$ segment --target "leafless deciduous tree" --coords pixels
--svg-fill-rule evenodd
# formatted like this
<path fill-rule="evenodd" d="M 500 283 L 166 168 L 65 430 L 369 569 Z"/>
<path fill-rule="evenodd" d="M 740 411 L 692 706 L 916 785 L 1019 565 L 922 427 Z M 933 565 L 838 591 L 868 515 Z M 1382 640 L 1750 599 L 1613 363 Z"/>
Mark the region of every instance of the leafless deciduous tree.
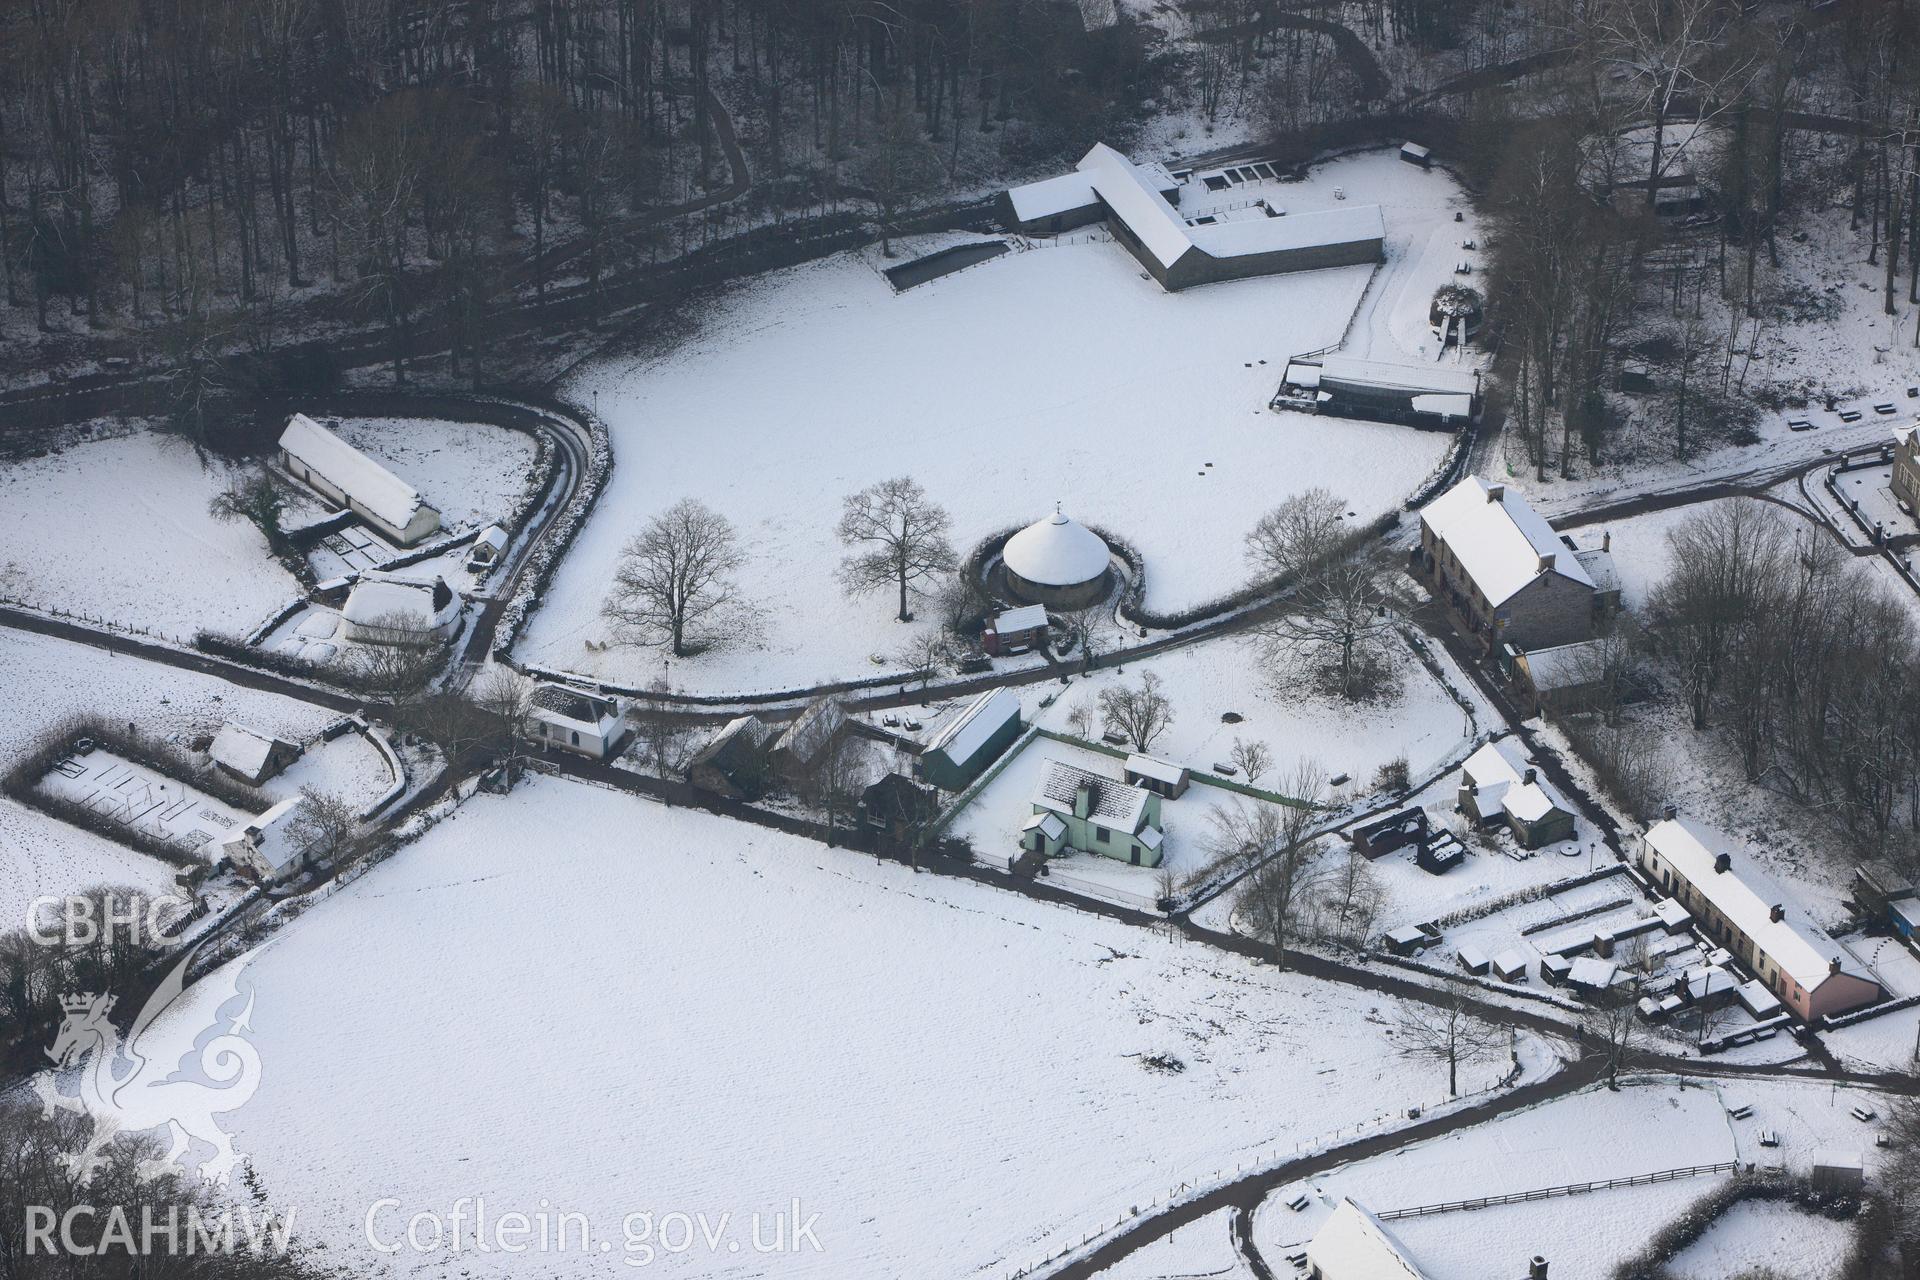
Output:
<path fill-rule="evenodd" d="M 1272 764 L 1272 753 L 1267 744 L 1258 740 L 1248 740 L 1235 736 L 1228 759 L 1248 783 L 1255 783 Z"/>
<path fill-rule="evenodd" d="M 1607 1083 L 1614 1085 L 1622 1068 L 1629 1058 L 1639 1033 L 1640 1026 L 1634 1000 L 1623 988 L 1598 994 L 1594 1006 L 1581 1021 L 1582 1038 L 1601 1056 L 1605 1066 Z"/>
<path fill-rule="evenodd" d="M 1325 488 L 1314 487 L 1293 495 L 1260 518 L 1247 536 L 1247 554 L 1257 577 L 1278 581 L 1296 581 L 1311 577 L 1340 556 L 1348 541 L 1345 501 Z"/>
<path fill-rule="evenodd" d="M 1275 784 L 1300 802 L 1290 806 L 1244 799 L 1215 811 L 1205 847 L 1214 864 L 1226 870 L 1251 867 L 1236 896 L 1236 910 L 1253 934 L 1273 948 L 1277 964 L 1286 966 L 1289 947 L 1298 935 L 1309 912 L 1315 884 L 1322 874 L 1319 843 L 1311 835 L 1317 820 L 1317 805 L 1325 790 L 1324 773 L 1316 763 L 1302 759 Z"/>
<path fill-rule="evenodd" d="M 668 646 L 673 656 L 686 657 L 710 647 L 717 637 L 714 629 L 736 610 L 739 592 L 734 577 L 746 560 L 731 522 L 696 499 L 682 499 L 655 518 L 627 544 L 602 611 L 631 643 Z"/>
<path fill-rule="evenodd" d="M 354 805 L 343 796 L 308 786 L 300 790 L 302 802 L 288 819 L 285 831 L 288 842 L 308 864 L 326 863 L 337 869 L 350 865 L 370 849 L 371 843 L 363 831 Z"/>
<path fill-rule="evenodd" d="M 852 810 L 870 773 L 873 745 L 870 740 L 842 730 L 833 734 L 809 759 L 799 783 L 803 796 L 824 811 L 824 840 L 830 846 L 835 842 L 838 818 Z"/>
<path fill-rule="evenodd" d="M 1366 553 L 1362 537 L 1345 526 L 1345 500 L 1317 487 L 1291 497 L 1259 520 L 1247 538 L 1247 552 L 1257 577 L 1282 583 L 1291 589 L 1279 610 L 1255 629 L 1255 649 L 1275 684 L 1329 691 L 1348 701 L 1369 698 L 1387 692 L 1392 685 L 1390 657 L 1394 633 L 1381 571 Z"/>
<path fill-rule="evenodd" d="M 1150 751 L 1152 744 L 1173 724 L 1174 712 L 1170 701 L 1162 691 L 1162 679 L 1151 670 L 1142 672 L 1137 684 L 1117 683 L 1100 691 L 1098 701 L 1100 713 L 1108 727 L 1124 734 L 1136 750 L 1142 753 Z"/>
<path fill-rule="evenodd" d="M 1315 931 L 1318 936 L 1357 950 L 1365 947 L 1385 898 L 1385 889 L 1371 862 L 1356 850 L 1348 849 L 1320 879 Z"/>
<path fill-rule="evenodd" d="M 355 644 L 342 660 L 346 683 L 366 696 L 395 705 L 420 695 L 446 659 L 445 647 L 421 628 L 422 618 L 415 613 L 397 612 L 371 619 L 366 625 L 371 632 L 385 636 L 389 642 Z"/>
<path fill-rule="evenodd" d="M 1462 998 L 1455 996 L 1435 1005 L 1409 1001 L 1402 1005 L 1394 1021 L 1396 1051 L 1409 1058 L 1446 1065 L 1450 1096 L 1459 1096 L 1459 1067 L 1495 1060 L 1510 1039 L 1506 1031 L 1475 1018 Z"/>
<path fill-rule="evenodd" d="M 904 476 L 884 480 L 847 497 L 837 529 L 839 540 L 851 550 L 839 572 L 848 592 L 862 594 L 889 588 L 898 590 L 898 620 L 910 621 L 909 596 L 925 582 L 954 568 L 955 554 L 948 539 L 949 513 L 931 500 L 917 480 Z"/>

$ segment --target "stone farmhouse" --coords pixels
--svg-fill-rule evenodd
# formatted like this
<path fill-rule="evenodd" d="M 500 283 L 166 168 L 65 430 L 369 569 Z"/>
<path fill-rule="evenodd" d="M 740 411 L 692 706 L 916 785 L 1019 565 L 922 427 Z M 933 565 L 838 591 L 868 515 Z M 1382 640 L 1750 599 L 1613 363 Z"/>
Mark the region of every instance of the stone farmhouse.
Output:
<path fill-rule="evenodd" d="M 1556 534 L 1522 497 L 1504 486 L 1469 477 L 1422 509 L 1420 542 L 1414 564 L 1451 608 L 1468 633 L 1493 650 L 1509 644 L 1521 649 L 1541 648 L 1591 639 L 1619 609 L 1620 592 L 1609 544 L 1583 551 Z"/>

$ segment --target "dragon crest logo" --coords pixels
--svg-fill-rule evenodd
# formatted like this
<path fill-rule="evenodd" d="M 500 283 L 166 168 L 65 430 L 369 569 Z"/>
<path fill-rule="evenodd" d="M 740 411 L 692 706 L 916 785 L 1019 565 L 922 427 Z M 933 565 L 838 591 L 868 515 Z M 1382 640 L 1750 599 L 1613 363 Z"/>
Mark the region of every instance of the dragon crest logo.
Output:
<path fill-rule="evenodd" d="M 193 957 L 190 951 L 171 969 L 129 1027 L 124 1039 L 110 1018 L 116 999 L 110 994 L 83 993 L 62 997 L 63 1019 L 53 1046 L 45 1052 L 55 1065 L 36 1074 L 33 1085 L 49 1118 L 61 1109 L 92 1119 L 92 1130 L 81 1149 L 63 1158 L 71 1174 L 84 1186 L 104 1159 L 102 1153 L 115 1136 L 166 1129 L 170 1145 L 164 1156 L 141 1163 L 139 1175 L 145 1181 L 174 1169 L 191 1170 L 189 1159 L 195 1139 L 212 1147 L 214 1154 L 197 1165 L 202 1179 L 225 1184 L 242 1158 L 214 1117 L 241 1108 L 258 1090 L 261 1060 L 247 1036 L 254 1003 L 250 989 L 240 1012 L 226 1019 L 220 1012 L 241 994 L 238 981 L 245 964 L 223 967 L 205 981 L 216 986 L 205 993 L 213 1020 L 194 1037 L 192 1046 L 167 1058 L 161 1044 L 172 1038 L 151 1034 L 154 1022 L 183 996 L 186 969 Z M 77 1093 L 62 1093 L 62 1082 L 76 1086 Z"/>

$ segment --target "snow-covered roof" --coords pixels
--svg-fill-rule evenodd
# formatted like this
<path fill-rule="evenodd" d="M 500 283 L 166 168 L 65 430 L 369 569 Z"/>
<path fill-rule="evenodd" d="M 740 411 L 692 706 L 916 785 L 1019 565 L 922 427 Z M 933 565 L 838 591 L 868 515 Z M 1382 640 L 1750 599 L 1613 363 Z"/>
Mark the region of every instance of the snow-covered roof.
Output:
<path fill-rule="evenodd" d="M 1412 396 L 1411 406 L 1414 411 L 1444 417 L 1469 418 L 1472 411 L 1472 394 L 1454 393 L 1422 393 Z"/>
<path fill-rule="evenodd" d="M 1137 834 L 1145 817 L 1150 793 L 1121 780 L 1104 776 L 1064 761 L 1054 760 L 1049 763 L 1033 802 L 1038 807 L 1066 815 L 1072 815 L 1077 791 L 1084 784 L 1091 788 L 1091 802 L 1088 817 L 1105 826 Z"/>
<path fill-rule="evenodd" d="M 1577 562 L 1587 573 L 1599 592 L 1618 592 L 1621 588 L 1621 581 L 1610 549 L 1604 548 L 1577 549 L 1574 554 Z"/>
<path fill-rule="evenodd" d="M 1596 583 L 1549 526 L 1520 495 L 1507 486 L 1488 486 L 1480 477 L 1469 477 L 1421 509 L 1421 522 L 1449 548 L 1492 607 L 1497 607 L 1543 574 L 1542 563 L 1551 556 L 1549 571 L 1591 588 Z"/>
<path fill-rule="evenodd" d="M 1186 228 L 1192 244 L 1213 257 L 1223 258 L 1383 239 L 1385 233 L 1382 213 L 1379 205 L 1362 205 L 1279 216 L 1244 218 Z"/>
<path fill-rule="evenodd" d="M 236 862 L 250 864 L 266 878 L 277 878 L 300 859 L 301 851 L 289 837 L 288 828 L 292 819 L 304 805 L 304 796 L 295 795 L 277 803 L 239 829 L 209 842 L 215 857 L 224 856 Z"/>
<path fill-rule="evenodd" d="M 405 529 L 425 502 L 417 489 L 304 414 L 293 414 L 279 441 L 279 447 L 360 504 L 381 521 L 398 529 Z"/>
<path fill-rule="evenodd" d="M 1163 267 L 1170 267 L 1194 247 L 1189 228 L 1146 173 L 1123 154 L 1103 143 L 1096 143 L 1077 167 L 1086 174 L 1093 188 L 1111 212 Z"/>
<path fill-rule="evenodd" d="M 1126 759 L 1127 772 L 1170 784 L 1177 785 L 1187 777 L 1188 769 L 1142 754 L 1131 754 Z"/>
<path fill-rule="evenodd" d="M 364 626 L 381 624 L 390 618 L 401 617 L 423 630 L 435 629 L 449 621 L 459 610 L 460 598 L 439 576 L 423 579 L 368 571 L 354 584 L 342 609 L 342 614 L 349 622 Z M 445 592 L 446 602 L 436 610 L 433 603 L 440 592 Z"/>
<path fill-rule="evenodd" d="M 1574 985 L 1597 990 L 1608 989 L 1615 981 L 1618 971 L 1616 966 L 1604 960 L 1593 957 L 1581 957 L 1572 961 L 1568 969 L 1567 980 Z"/>
<path fill-rule="evenodd" d="M 590 695 L 562 685 L 544 684 L 537 686 L 531 697 L 529 715 L 543 722 L 592 732 L 603 738 L 610 738 L 619 730 L 621 715 L 619 705 L 615 699 Z"/>
<path fill-rule="evenodd" d="M 1063 836 L 1066 830 L 1065 824 L 1059 816 L 1052 812 L 1040 812 L 1032 815 L 1022 826 L 1023 832 L 1039 829 L 1047 840 L 1058 840 Z"/>
<path fill-rule="evenodd" d="M 1425 1276 L 1398 1239 L 1376 1218 L 1349 1198 L 1344 1199 L 1313 1237 L 1306 1249 L 1310 1269 L 1324 1280 L 1425 1280 Z"/>
<path fill-rule="evenodd" d="M 923 754 L 941 753 L 956 765 L 963 765 L 974 757 L 1007 722 L 1019 720 L 1020 702 L 1011 691 L 1003 687 L 982 692 L 935 733 L 923 750 Z"/>
<path fill-rule="evenodd" d="M 1318 358 L 1321 381 L 1333 380 L 1373 387 L 1424 394 L 1474 395 L 1479 389 L 1477 374 L 1468 368 L 1404 364 L 1338 354 L 1329 354 Z M 1301 365 L 1295 362 L 1289 369 L 1298 369 Z"/>
<path fill-rule="evenodd" d="M 1408 141 L 1403 143 L 1400 153 L 1422 159 L 1430 156 L 1430 149 L 1423 145 Z"/>
<path fill-rule="evenodd" d="M 504 549 L 507 544 L 508 538 L 506 531 L 499 524 L 493 524 L 482 530 L 475 540 L 475 546 L 485 545 L 493 548 L 496 552 Z"/>
<path fill-rule="evenodd" d="M 1002 611 L 995 616 L 992 629 L 998 634 L 1013 634 L 1046 627 L 1048 622 L 1045 606 L 1035 604 Z"/>
<path fill-rule="evenodd" d="M 1602 640 L 1590 640 L 1528 651 L 1524 654 L 1527 672 L 1535 689 L 1544 691 L 1571 687 L 1592 681 L 1600 674 L 1606 641 Z"/>
<path fill-rule="evenodd" d="M 822 748 L 830 744 L 846 722 L 846 711 L 838 700 L 827 698 L 813 703 L 802 711 L 775 740 L 773 750 L 786 752 L 802 763 L 809 761 Z"/>
<path fill-rule="evenodd" d="M 1052 515 L 1014 534 L 1004 546 L 1002 558 L 1008 569 L 1029 582 L 1045 586 L 1075 586 L 1095 580 L 1108 569 L 1110 550 L 1100 537 L 1062 513 L 1057 506 Z"/>
<path fill-rule="evenodd" d="M 1094 206 L 1101 198 L 1094 188 L 1092 172 L 1104 163 L 1105 155 L 1112 150 L 1098 144 L 1080 162 L 1074 171 L 1010 189 L 1008 193 L 1016 218 L 1021 222 L 1033 221 Z M 1156 163 L 1133 163 L 1156 193 L 1172 192 L 1178 186 L 1164 166 Z"/>
<path fill-rule="evenodd" d="M 1528 766 L 1509 740 L 1486 743 L 1471 755 L 1462 766 L 1464 777 L 1475 787 L 1481 814 L 1486 815 L 1490 806 L 1496 804 L 1511 817 L 1522 822 L 1537 822 L 1555 810 L 1571 812 L 1555 791 L 1542 781 L 1527 781 Z"/>
<path fill-rule="evenodd" d="M 1858 976 L 1859 963 L 1840 943 L 1810 921 L 1793 919 L 1799 910 L 1772 880 L 1745 856 L 1735 856 L 1725 836 L 1684 819 L 1666 819 L 1647 830 L 1644 841 L 1781 971 L 1811 992 L 1830 977 L 1830 962 L 1837 960 Z M 1723 852 L 1729 855 L 1729 869 L 1715 872 L 1716 857 Z M 1771 918 L 1776 904 L 1784 909 L 1780 920 Z"/>
<path fill-rule="evenodd" d="M 229 721 L 223 724 L 209 748 L 209 756 L 216 763 L 248 777 L 258 776 L 265 770 L 276 744 L 293 749 L 295 745 Z"/>

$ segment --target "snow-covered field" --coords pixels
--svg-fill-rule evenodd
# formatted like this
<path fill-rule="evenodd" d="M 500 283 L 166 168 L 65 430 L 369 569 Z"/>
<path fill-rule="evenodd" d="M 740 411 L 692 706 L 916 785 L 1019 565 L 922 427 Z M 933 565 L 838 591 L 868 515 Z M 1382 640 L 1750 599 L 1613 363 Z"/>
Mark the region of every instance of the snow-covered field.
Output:
<path fill-rule="evenodd" d="M 42 731 L 73 715 L 92 714 L 137 725 L 143 732 L 187 740 L 216 731 L 224 720 L 234 718 L 257 730 L 301 741 L 312 737 L 335 716 L 328 711 L 205 676 L 119 656 L 87 645 L 0 630 L 0 686 L 8 690 L 10 710 L 0 721 L 0 770 L 18 758 Z M 23 923 L 27 904 L 36 896 L 65 893 L 106 881 L 154 890 L 172 885 L 173 867 L 0 797 L 0 933 Z M 378 755 L 355 734 L 322 747 L 265 788 L 272 795 L 289 794 L 305 781 L 366 800 L 378 795 L 389 783 Z"/>
<path fill-rule="evenodd" d="M 1344 496 L 1363 520 L 1393 507 L 1427 475 L 1448 444 L 1438 433 L 1266 411 L 1288 356 L 1340 343 L 1363 292 L 1384 296 L 1360 330 L 1378 324 L 1389 347 L 1402 293 L 1398 271 L 1417 236 L 1420 255 L 1457 195 L 1449 180 L 1375 158 L 1340 162 L 1304 184 L 1272 184 L 1271 196 L 1291 210 L 1330 207 L 1343 182 L 1351 200 L 1386 199 L 1390 262 L 1369 290 L 1370 268 L 1341 268 L 1164 293 L 1117 244 L 1085 241 L 1013 253 L 896 296 L 877 270 L 879 259 L 852 253 L 763 277 L 710 307 L 695 332 L 661 355 L 603 363 L 574 378 L 569 395 L 596 403 L 612 429 L 620 466 L 519 648 L 529 660 L 639 682 L 665 670 L 655 651 L 596 647 L 614 638 L 599 613 L 622 544 L 662 508 L 687 495 L 705 501 L 737 525 L 751 556 L 740 584 L 765 614 L 764 644 L 673 663 L 672 681 L 691 690 L 764 689 L 874 672 L 869 656 L 890 660 L 910 636 L 879 597 L 847 601 L 833 573 L 844 552 L 833 535 L 843 496 L 892 475 L 911 474 L 953 515 L 954 545 L 962 553 L 991 532 L 1041 518 L 1058 500 L 1070 515 L 1129 539 L 1146 558 L 1149 604 L 1170 609 L 1214 598 L 1245 582 L 1244 537 L 1259 515 L 1291 492 L 1320 484 Z"/>
<path fill-rule="evenodd" d="M 1274 1263 L 1307 1239 L 1345 1195 L 1374 1212 L 1736 1160 L 1780 1163 L 1805 1173 L 1816 1150 L 1833 1146 L 1865 1147 L 1870 1141 L 1847 1107 L 1872 1097 L 1815 1083 L 1745 1082 L 1714 1087 L 1678 1086 L 1663 1080 L 1627 1083 L 1618 1093 L 1597 1087 L 1429 1142 L 1345 1167 L 1269 1197 L 1255 1216 L 1254 1238 L 1264 1257 Z M 1529 1256 L 1546 1256 L 1555 1280 L 1604 1280 L 1661 1224 L 1712 1189 L 1725 1174 L 1395 1221 L 1389 1227 L 1432 1280 L 1483 1280 L 1491 1273 L 1523 1276 Z M 1748 1229 L 1772 1230 L 1764 1213 L 1731 1219 L 1708 1237 L 1716 1249 L 1753 1248 Z M 1303 1213 L 1291 1212 L 1284 1203 L 1300 1188 L 1309 1191 L 1313 1201 Z M 1783 1144 L 1773 1150 L 1756 1145 L 1762 1126 L 1779 1132 Z M 1755 1107 L 1751 1118 L 1733 1122 L 1725 1109 L 1742 1102 Z"/>
<path fill-rule="evenodd" d="M 1395 1055 L 1377 997 L 1297 978 L 1107 920 L 597 789 L 541 780 L 506 798 L 479 797 L 379 870 L 315 907 L 250 962 L 263 1084 L 231 1126 L 276 1203 L 289 1203 L 357 1269 L 378 1261 L 359 1246 L 367 1207 L 382 1197 L 445 1214 L 459 1196 L 485 1196 L 492 1214 L 545 1202 L 581 1212 L 614 1239 L 627 1212 L 817 1211 L 822 1254 L 660 1257 L 663 1273 L 693 1275 L 994 1275 L 1106 1225 L 1185 1180 L 1234 1169 L 1237 1159 L 1444 1095 L 1440 1076 Z M 496 1255 L 429 1260 L 471 1275 L 618 1273 L 616 1262 L 550 1256 L 518 1271 Z M 191 1037 L 209 1013 L 194 1009 L 169 1026 Z"/>
<path fill-rule="evenodd" d="M 416 418 L 349 418 L 339 420 L 338 434 L 414 485 L 441 513 L 445 527 L 481 526 L 507 515 L 531 478 L 538 445 L 529 435 L 487 424 Z"/>
<path fill-rule="evenodd" d="M 32 605 L 100 617 L 186 641 L 200 628 L 245 632 L 299 592 L 299 584 L 268 554 L 264 537 L 249 523 L 216 521 L 207 504 L 227 486 L 227 473 L 215 463 L 205 468 L 185 441 L 143 430 L 121 438 L 84 441 L 40 458 L 0 463 L 0 594 Z"/>
<path fill-rule="evenodd" d="M 1854 1224 L 1807 1213 L 1787 1204 L 1750 1201 L 1734 1205 L 1697 1241 L 1668 1264 L 1678 1280 L 1722 1280 L 1765 1268 L 1804 1280 L 1834 1280 L 1851 1247 L 1855 1231 Z"/>
<path fill-rule="evenodd" d="M 1218 1280 L 1250 1280 L 1254 1273 L 1240 1253 L 1233 1235 L 1233 1209 L 1221 1209 L 1177 1230 L 1140 1249 L 1100 1273 L 1101 1280 L 1185 1280 L 1206 1277 Z"/>

